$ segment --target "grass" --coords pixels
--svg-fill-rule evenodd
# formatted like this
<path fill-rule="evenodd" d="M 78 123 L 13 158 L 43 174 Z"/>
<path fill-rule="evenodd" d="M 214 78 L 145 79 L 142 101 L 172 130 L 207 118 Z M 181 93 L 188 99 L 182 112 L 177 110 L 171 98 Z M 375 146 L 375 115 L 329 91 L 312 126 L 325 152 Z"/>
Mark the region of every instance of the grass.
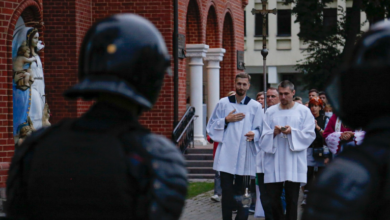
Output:
<path fill-rule="evenodd" d="M 212 182 L 190 182 L 188 186 L 187 200 L 188 199 L 192 198 L 198 195 L 209 191 L 213 189 L 214 187 L 214 183 Z"/>

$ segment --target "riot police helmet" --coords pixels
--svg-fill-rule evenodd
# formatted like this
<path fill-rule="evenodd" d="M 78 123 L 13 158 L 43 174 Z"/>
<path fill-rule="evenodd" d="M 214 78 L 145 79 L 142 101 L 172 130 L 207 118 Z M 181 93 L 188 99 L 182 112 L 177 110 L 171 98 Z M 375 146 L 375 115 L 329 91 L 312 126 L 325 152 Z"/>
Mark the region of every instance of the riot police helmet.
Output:
<path fill-rule="evenodd" d="M 364 128 L 374 119 L 390 115 L 390 100 L 387 96 L 390 84 L 390 22 L 379 22 L 371 27 L 369 31 L 362 36 L 355 46 L 350 59 L 345 67 L 336 73 L 331 79 L 326 89 L 327 94 L 334 111 L 340 118 L 344 124 L 352 128 Z"/>
<path fill-rule="evenodd" d="M 156 101 L 164 81 L 164 76 L 170 69 L 170 56 L 162 36 L 155 26 L 148 20 L 140 16 L 133 14 L 118 14 L 99 21 L 90 28 L 83 41 L 79 57 L 79 83 L 72 87 L 64 93 L 65 97 L 72 98 L 76 98 L 80 97 L 87 100 L 95 98 L 103 93 L 117 95 L 121 96 L 137 104 L 143 109 L 150 109 Z"/>

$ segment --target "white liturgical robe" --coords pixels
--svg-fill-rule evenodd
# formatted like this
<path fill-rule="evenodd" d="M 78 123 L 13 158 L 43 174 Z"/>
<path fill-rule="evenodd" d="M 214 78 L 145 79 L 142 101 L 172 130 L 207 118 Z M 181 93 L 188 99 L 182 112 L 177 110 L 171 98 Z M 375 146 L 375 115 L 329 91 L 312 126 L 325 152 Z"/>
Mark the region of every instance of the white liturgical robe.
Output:
<path fill-rule="evenodd" d="M 264 183 L 269 183 L 289 181 L 295 182 L 306 183 L 307 179 L 307 157 L 306 150 L 314 140 L 316 136 L 314 131 L 315 127 L 315 120 L 310 110 L 305 106 L 297 103 L 290 109 L 281 109 L 279 104 L 273 106 L 267 109 L 264 117 L 263 130 L 259 145 L 261 149 L 265 152 L 264 157 L 263 170 L 264 168 Z M 284 135 L 282 132 L 274 137 L 274 126 L 280 126 L 282 127 L 287 125 L 291 127 L 291 134 Z"/>
<path fill-rule="evenodd" d="M 231 174 L 255 176 L 256 170 L 256 157 L 257 151 L 255 144 L 257 145 L 260 138 L 262 129 L 263 111 L 260 103 L 248 97 L 245 98 L 241 104 L 237 104 L 236 101 L 235 96 L 229 96 L 221 99 L 216 106 L 209 120 L 207 127 L 207 131 L 210 138 L 219 143 L 215 155 L 213 169 Z M 244 113 L 245 115 L 244 119 L 240 121 L 225 124 L 225 117 L 234 110 L 237 111 L 233 113 Z M 254 141 L 248 142 L 245 135 L 250 131 L 255 132 Z"/>

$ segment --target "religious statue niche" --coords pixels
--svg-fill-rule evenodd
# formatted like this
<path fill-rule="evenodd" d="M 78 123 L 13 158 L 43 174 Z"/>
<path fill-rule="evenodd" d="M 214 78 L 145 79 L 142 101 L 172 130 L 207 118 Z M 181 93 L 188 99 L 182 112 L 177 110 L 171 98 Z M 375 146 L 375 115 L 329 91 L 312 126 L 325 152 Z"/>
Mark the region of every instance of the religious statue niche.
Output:
<path fill-rule="evenodd" d="M 15 143 L 19 145 L 26 136 L 36 129 L 38 129 L 44 126 L 50 126 L 49 118 L 50 116 L 50 111 L 45 99 L 45 87 L 43 69 L 42 63 L 38 52 L 44 48 L 44 44 L 39 39 L 39 32 L 37 28 L 27 27 L 23 24 L 17 27 L 15 31 L 12 44 L 13 74 L 13 134 L 15 139 Z"/>

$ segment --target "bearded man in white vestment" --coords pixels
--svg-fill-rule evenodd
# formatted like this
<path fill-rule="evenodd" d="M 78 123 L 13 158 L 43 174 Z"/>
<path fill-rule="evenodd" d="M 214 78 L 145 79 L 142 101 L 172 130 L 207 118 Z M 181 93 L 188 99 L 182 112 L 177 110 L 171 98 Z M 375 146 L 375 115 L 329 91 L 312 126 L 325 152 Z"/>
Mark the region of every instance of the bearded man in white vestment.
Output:
<path fill-rule="evenodd" d="M 217 104 L 211 116 L 207 126 L 207 131 L 211 139 L 219 143 L 218 147 L 215 154 L 213 170 L 220 171 L 222 194 L 222 210 L 223 220 L 232 220 L 232 210 L 237 208 L 237 213 L 236 220 L 244 220 L 248 219 L 249 209 L 242 206 L 241 199 L 244 194 L 244 188 L 249 188 L 250 176 L 255 176 L 256 170 L 256 157 L 257 151 L 255 144 L 257 145 L 261 135 L 262 128 L 263 112 L 261 104 L 245 95 L 250 86 L 250 76 L 245 73 L 238 73 L 235 80 L 236 95 L 223 98 Z"/>
<path fill-rule="evenodd" d="M 264 117 L 263 130 L 259 146 L 265 152 L 264 157 L 264 182 L 272 201 L 273 218 L 280 220 L 297 220 L 298 197 L 301 183 L 306 183 L 307 179 L 307 165 L 306 150 L 314 140 L 316 136 L 314 131 L 315 123 L 314 117 L 306 106 L 293 102 L 293 97 L 295 94 L 294 86 L 290 81 L 286 80 L 279 83 L 278 90 L 280 103 L 269 108 L 266 112 Z M 280 198 L 283 190 L 283 184 L 285 188 L 286 208 L 286 218 L 285 218 L 282 207 Z"/>

